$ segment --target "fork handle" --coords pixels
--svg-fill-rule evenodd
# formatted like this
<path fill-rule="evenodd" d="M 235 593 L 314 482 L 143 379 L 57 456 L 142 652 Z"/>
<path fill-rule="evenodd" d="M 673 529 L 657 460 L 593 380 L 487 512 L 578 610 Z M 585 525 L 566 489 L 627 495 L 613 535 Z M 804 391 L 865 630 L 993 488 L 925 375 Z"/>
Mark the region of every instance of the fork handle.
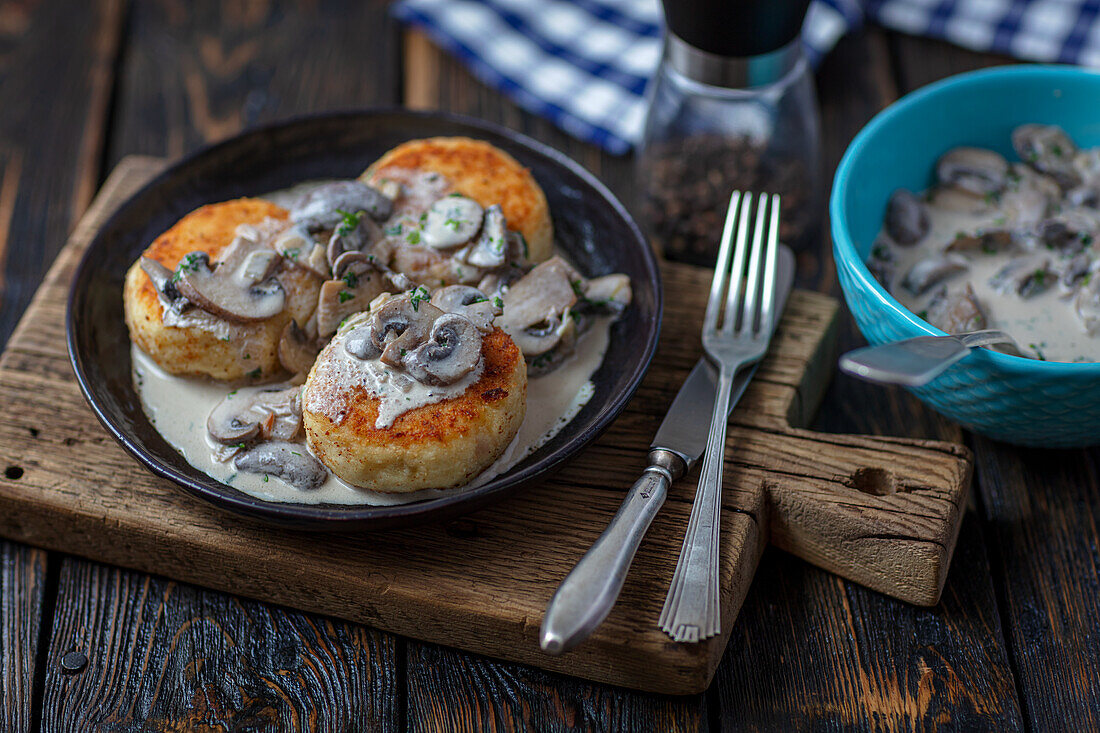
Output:
<path fill-rule="evenodd" d="M 569 650 L 587 638 L 607 616 L 620 594 L 626 575 L 642 539 L 656 514 L 664 503 L 671 482 L 683 474 L 686 468 L 683 460 L 671 451 L 656 449 L 650 452 L 650 464 L 630 490 L 610 524 L 560 585 L 547 607 L 540 634 L 540 645 L 547 653 L 557 655 Z"/>
<path fill-rule="evenodd" d="M 669 592 L 658 623 L 675 641 L 700 641 L 720 633 L 719 568 L 721 491 L 729 399 L 736 370 L 722 365 L 719 373 L 717 394 L 712 413 L 707 445 L 688 528 Z"/>

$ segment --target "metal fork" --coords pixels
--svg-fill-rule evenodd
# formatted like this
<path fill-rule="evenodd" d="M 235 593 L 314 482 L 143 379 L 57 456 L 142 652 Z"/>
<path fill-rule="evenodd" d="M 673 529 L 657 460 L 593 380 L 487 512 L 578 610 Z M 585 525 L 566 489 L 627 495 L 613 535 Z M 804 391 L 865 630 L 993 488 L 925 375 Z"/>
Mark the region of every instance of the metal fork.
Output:
<path fill-rule="evenodd" d="M 717 262 L 704 319 L 702 341 L 706 354 L 719 370 L 718 386 L 712 414 L 708 440 L 687 532 L 668 595 L 659 619 L 659 626 L 677 642 L 697 642 L 720 633 L 719 568 L 721 490 L 728 409 L 732 382 L 739 369 L 759 361 L 766 352 L 773 326 L 776 281 L 780 198 L 777 194 L 768 195 L 759 196 L 751 247 L 748 243 L 753 193 L 732 192 Z"/>

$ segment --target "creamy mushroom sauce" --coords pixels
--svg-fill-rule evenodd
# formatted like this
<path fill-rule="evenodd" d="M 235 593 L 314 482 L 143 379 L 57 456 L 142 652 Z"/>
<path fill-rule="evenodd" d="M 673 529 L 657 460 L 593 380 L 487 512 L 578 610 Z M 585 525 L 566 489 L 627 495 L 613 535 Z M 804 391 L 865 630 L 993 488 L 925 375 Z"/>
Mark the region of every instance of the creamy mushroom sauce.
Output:
<path fill-rule="evenodd" d="M 526 416 L 516 436 L 499 459 L 466 486 L 442 490 L 425 490 L 401 494 L 379 493 L 351 486 L 330 473 L 326 482 L 317 490 L 301 491 L 276 478 L 236 471 L 231 461 L 220 462 L 214 457 L 218 446 L 207 436 L 206 420 L 213 408 L 237 386 L 212 380 L 169 375 L 135 345 L 131 350 L 134 383 L 147 415 L 158 431 L 192 466 L 246 494 L 269 501 L 312 504 L 323 503 L 370 505 L 393 505 L 440 497 L 479 486 L 508 471 L 559 433 L 589 401 L 595 390 L 590 378 L 602 363 L 609 340 L 612 317 L 600 317 L 578 340 L 575 350 L 555 371 L 528 380 Z M 303 451 L 308 451 L 303 436 L 300 440 Z"/>
<path fill-rule="evenodd" d="M 375 492 L 350 485 L 329 472 L 327 480 L 317 489 L 302 491 L 276 477 L 235 470 L 232 460 L 218 460 L 225 447 L 210 438 L 206 426 L 209 413 L 235 389 L 258 386 L 250 381 L 234 384 L 202 378 L 170 376 L 139 348 L 132 344 L 133 381 L 147 416 L 163 437 L 194 467 L 244 493 L 268 501 L 309 504 L 394 505 L 436 498 L 478 487 L 506 472 L 554 438 L 579 412 L 595 393 L 591 378 L 604 359 L 615 317 L 593 316 L 589 327 L 578 336 L 574 349 L 551 373 L 528 377 L 526 415 L 516 436 L 498 459 L 466 486 L 401 493 Z M 363 362 L 347 356 L 350 366 L 358 366 L 361 374 L 354 380 L 382 399 L 378 427 L 385 427 L 406 410 L 459 395 L 480 376 L 481 367 L 451 386 L 431 387 L 413 381 L 413 388 L 399 395 L 392 388 L 391 375 L 369 367 L 386 368 L 378 362 Z M 422 221 L 415 211 L 437 199 L 448 184 L 441 176 L 412 174 L 404 181 L 407 205 L 394 213 L 387 229 L 394 228 L 394 220 L 401 222 L 401 235 L 422 230 Z M 318 179 L 262 196 L 285 209 L 312 189 L 330 181 Z M 295 442 L 305 452 L 309 452 L 303 432 Z"/>
<path fill-rule="evenodd" d="M 1036 170 L 1035 156 L 1028 156 L 1032 164 L 1008 163 L 1003 185 L 994 184 L 983 194 L 962 190 L 944 179 L 943 161 L 955 150 L 945 154 L 937 168 L 938 183 L 915 197 L 904 191 L 895 192 L 888 207 L 887 222 L 876 239 L 867 265 L 904 307 L 948 333 L 989 328 L 1007 331 L 1027 357 L 1062 362 L 1100 362 L 1100 323 L 1084 312 L 1095 299 L 1099 258 L 1100 213 L 1094 204 L 1100 193 L 1100 149 L 1078 151 L 1074 148 L 1059 152 L 1077 172 L 1065 180 Z M 945 258 L 954 264 L 940 271 L 926 288 L 912 286 L 921 268 Z M 1050 224 L 1068 219 L 1080 227 L 1055 241 L 1045 234 Z M 1032 282 L 1007 283 L 1001 275 L 1011 266 Z M 894 205 L 897 218 L 892 228 L 889 219 Z M 1012 138 L 1021 151 L 1019 128 Z M 960 306 L 956 318 L 949 317 L 953 306 Z"/>

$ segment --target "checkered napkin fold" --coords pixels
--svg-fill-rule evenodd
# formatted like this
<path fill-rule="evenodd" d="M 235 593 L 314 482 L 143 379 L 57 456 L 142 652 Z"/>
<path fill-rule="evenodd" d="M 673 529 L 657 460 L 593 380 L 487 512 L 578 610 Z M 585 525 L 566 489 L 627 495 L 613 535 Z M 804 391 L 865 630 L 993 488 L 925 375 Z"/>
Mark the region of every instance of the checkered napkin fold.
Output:
<path fill-rule="evenodd" d="M 641 136 L 645 108 L 644 89 L 660 58 L 662 18 L 659 0 L 403 0 L 393 7 L 396 17 L 428 34 L 436 44 L 463 61 L 483 82 L 505 94 L 526 109 L 552 121 L 568 133 L 619 155 L 628 152 Z M 815 63 L 848 31 L 867 19 L 906 33 L 944 39 L 975 50 L 1002 53 L 1030 60 L 1100 66 L 1100 0 L 813 0 L 801 36 L 810 60 Z"/>

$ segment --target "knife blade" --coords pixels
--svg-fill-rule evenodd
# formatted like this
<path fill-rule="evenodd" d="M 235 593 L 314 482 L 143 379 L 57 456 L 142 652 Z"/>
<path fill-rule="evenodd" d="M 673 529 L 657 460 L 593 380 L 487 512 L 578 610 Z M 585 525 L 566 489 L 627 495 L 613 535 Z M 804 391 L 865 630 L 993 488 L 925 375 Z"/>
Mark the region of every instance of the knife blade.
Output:
<path fill-rule="evenodd" d="M 615 603 L 640 542 L 666 497 L 673 481 L 689 472 L 706 448 L 709 431 L 709 416 L 713 410 L 717 381 L 715 370 L 705 358 L 700 358 L 678 392 L 651 444 L 649 455 L 650 464 L 630 490 L 608 527 L 562 582 L 547 606 L 540 633 L 540 646 L 545 652 L 555 655 L 562 654 L 586 639 L 605 618 Z M 782 313 L 793 284 L 794 256 L 788 247 L 781 245 L 778 258 L 777 302 Z M 731 391 L 730 408 L 731 413 L 757 370 L 757 363 L 737 374 Z"/>

